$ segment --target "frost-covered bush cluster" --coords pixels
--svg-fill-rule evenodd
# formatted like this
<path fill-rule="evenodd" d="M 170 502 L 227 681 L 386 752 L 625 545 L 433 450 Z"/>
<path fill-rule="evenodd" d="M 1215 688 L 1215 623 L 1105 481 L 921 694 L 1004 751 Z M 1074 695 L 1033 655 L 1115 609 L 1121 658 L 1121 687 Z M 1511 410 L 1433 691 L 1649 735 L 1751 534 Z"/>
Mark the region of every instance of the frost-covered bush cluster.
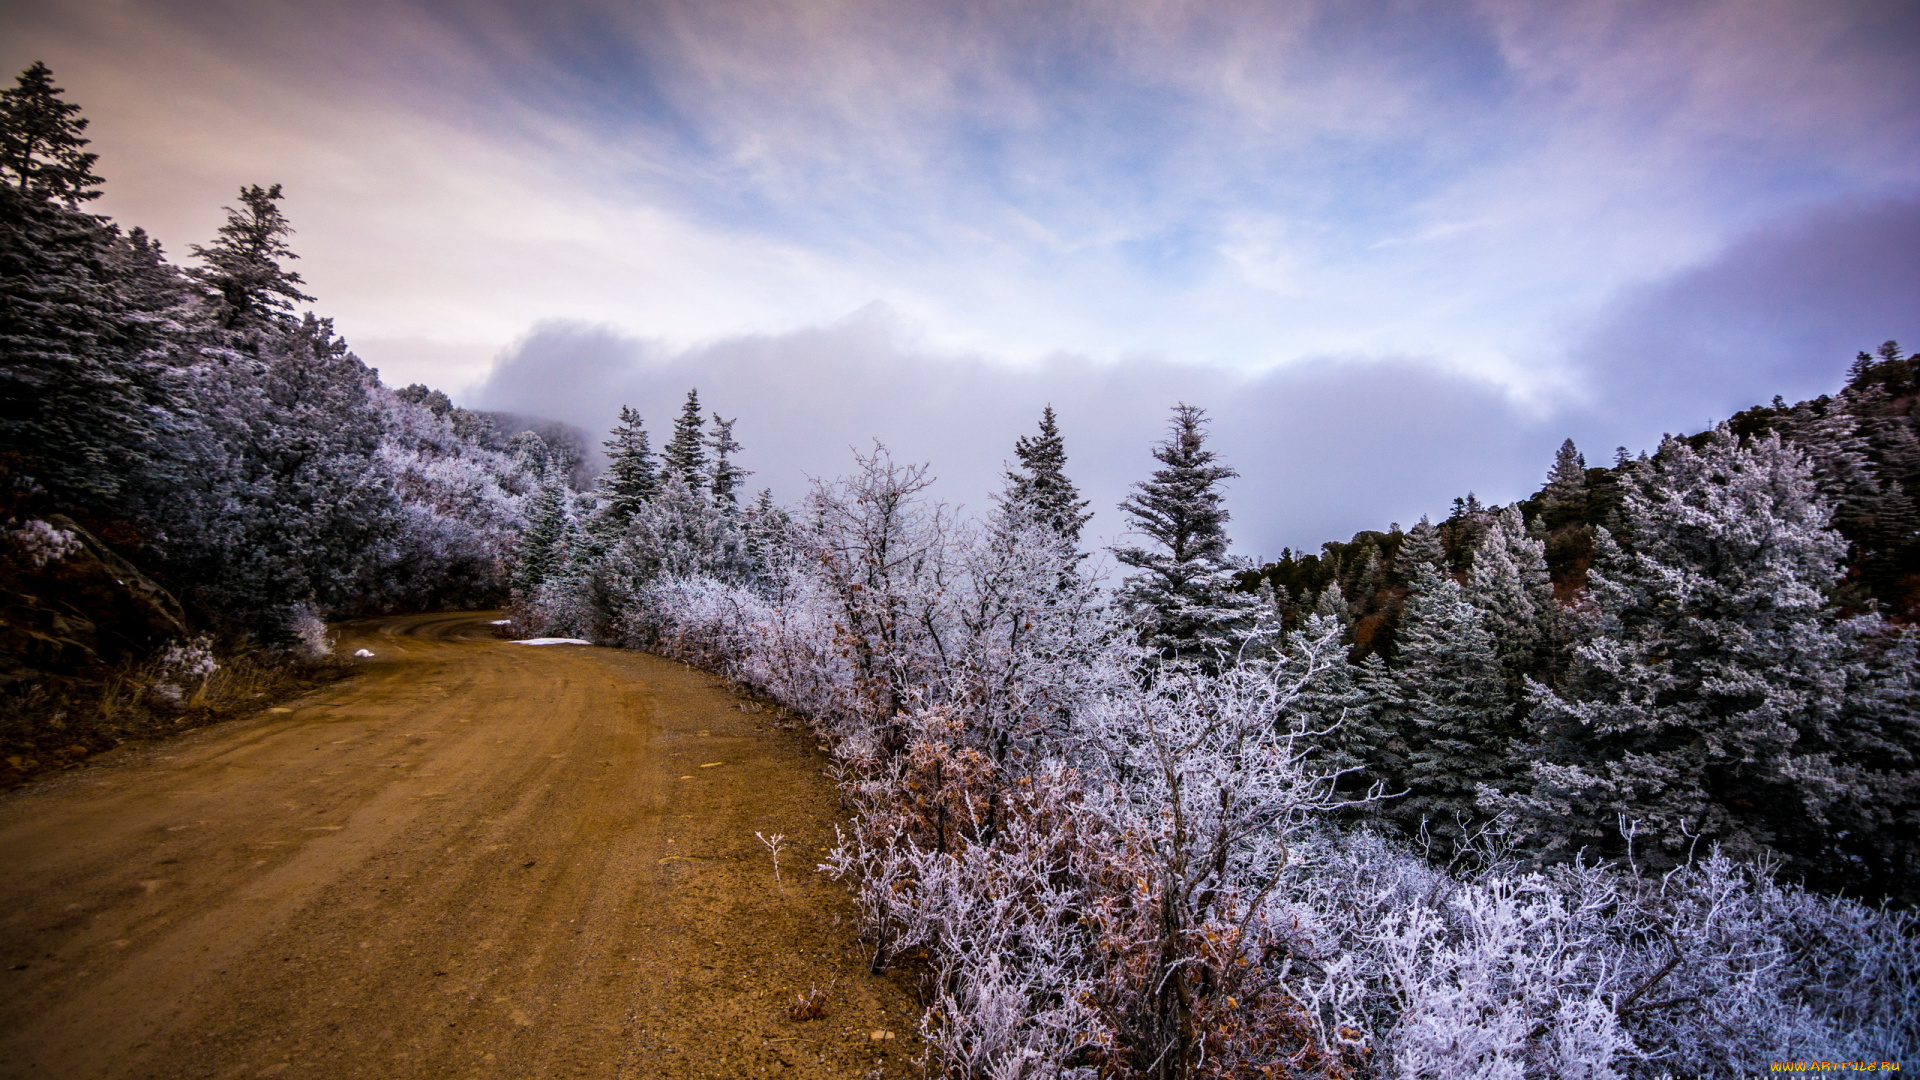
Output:
<path fill-rule="evenodd" d="M 331 655 L 335 646 L 335 641 L 325 622 L 312 609 L 299 609 L 292 619 L 292 631 L 302 653 L 310 659 L 322 659 Z"/>
<path fill-rule="evenodd" d="M 83 544 L 76 534 L 41 520 L 29 520 L 19 528 L 8 530 L 8 537 L 34 567 L 42 567 L 62 561 L 80 550 Z"/>
<path fill-rule="evenodd" d="M 203 635 L 188 641 L 175 643 L 166 647 L 155 657 L 154 664 L 158 670 L 177 681 L 191 681 L 204 680 L 220 668 L 214 654 L 210 637 Z"/>
<path fill-rule="evenodd" d="M 925 469 L 897 464 L 879 447 L 790 513 L 734 501 L 692 398 L 662 462 L 631 415 L 609 445 L 616 462 L 598 493 L 556 510 L 544 571 L 525 580 L 526 617 L 546 627 L 684 657 L 807 716 L 828 744 L 854 816 L 824 867 L 852 888 L 865 915 L 875 968 L 904 963 L 924 973 L 931 1065 L 952 1077 L 1523 1076 L 1642 1077 L 1746 1074 L 1772 1060 L 1894 1058 L 1920 1051 L 1920 930 L 1912 919 L 1774 880 L 1771 848 L 1700 818 L 1693 849 L 1672 854 L 1653 817 L 1615 819 L 1620 858 L 1552 857 L 1535 815 L 1484 811 L 1482 799 L 1529 796 L 1531 713 L 1509 713 L 1512 695 L 1575 694 L 1542 663 L 1510 681 L 1503 665 L 1604 640 L 1606 599 L 1566 606 L 1550 592 L 1519 513 L 1497 515 L 1464 582 L 1433 556 L 1409 600 L 1399 657 L 1353 663 L 1352 613 L 1336 597 L 1292 621 L 1276 595 L 1241 593 L 1216 534 L 1226 515 L 1208 495 L 1223 472 L 1204 446 L 1198 410 L 1179 410 L 1158 471 L 1129 502 L 1152 545 L 1120 552 L 1133 573 L 1111 601 L 1077 550 L 1085 506 L 1075 497 L 1052 418 L 1015 449 L 1020 462 L 988 521 L 964 522 L 927 497 Z M 1464 755 L 1486 728 L 1509 722 L 1519 752 L 1455 779 L 1437 750 L 1400 746 L 1427 788 L 1425 827 L 1398 829 L 1406 788 L 1391 788 L 1371 757 L 1407 712 Z M 1775 442 L 1744 448 L 1725 438 L 1707 445 L 1737 487 L 1752 460 L 1791 473 L 1793 458 Z M 1848 686 L 1887 687 L 1886 667 L 1859 656 L 1857 672 L 1832 689 L 1847 710 Z M 1820 550 L 1821 536 L 1765 524 L 1778 547 Z M 1694 452 L 1665 449 L 1675 466 L 1647 465 L 1650 493 Z M 1440 820 L 1451 791 L 1476 813 Z M 1751 521 L 1755 502 L 1719 503 Z"/>
<path fill-rule="evenodd" d="M 185 703 L 189 696 L 205 688 L 209 679 L 221 667 L 215 656 L 211 636 L 201 635 L 190 640 L 172 643 L 158 652 L 149 663 L 151 678 L 147 688 L 152 695 L 168 705 L 177 707 Z"/>

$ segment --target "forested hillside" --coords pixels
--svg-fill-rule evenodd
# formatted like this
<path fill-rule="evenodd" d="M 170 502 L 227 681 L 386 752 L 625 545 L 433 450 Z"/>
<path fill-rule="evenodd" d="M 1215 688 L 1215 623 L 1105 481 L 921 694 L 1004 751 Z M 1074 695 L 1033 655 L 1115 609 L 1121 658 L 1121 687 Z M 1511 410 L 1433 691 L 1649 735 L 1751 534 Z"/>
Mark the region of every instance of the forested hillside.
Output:
<path fill-rule="evenodd" d="M 1359 534 L 1242 574 L 1243 587 L 1268 589 L 1288 626 L 1321 609 L 1344 622 L 1356 671 L 1352 702 L 1369 731 L 1351 753 L 1362 777 L 1411 794 L 1370 813 L 1449 848 L 1496 820 L 1527 835 L 1527 849 L 1564 859 L 1581 850 L 1624 856 L 1632 821 L 1641 858 L 1669 866 L 1705 842 L 1783 861 L 1787 872 L 1824 888 L 1915 903 L 1920 829 L 1912 624 L 1920 612 L 1920 446 L 1915 434 L 1915 361 L 1891 341 L 1856 358 L 1838 395 L 1746 410 L 1718 427 L 1594 469 L 1568 440 L 1538 493 L 1507 508 L 1483 506 L 1469 493 L 1440 524 Z"/>
<path fill-rule="evenodd" d="M 524 524 L 524 505 L 544 487 L 562 483 L 579 455 L 555 457 L 536 434 L 506 438 L 491 417 L 453 408 L 445 396 L 418 386 L 391 391 L 306 304 L 278 185 L 244 187 L 216 236 L 190 250 L 194 266 L 176 265 L 148 235 L 85 210 L 102 192 L 80 112 L 37 63 L 0 97 L 0 517 L 7 523 L 0 558 L 7 762 L 17 774 L 99 750 L 144 722 L 176 723 L 242 669 L 250 687 L 300 655 L 325 654 L 323 619 L 366 612 L 492 604 L 505 596 L 507 558 Z"/>

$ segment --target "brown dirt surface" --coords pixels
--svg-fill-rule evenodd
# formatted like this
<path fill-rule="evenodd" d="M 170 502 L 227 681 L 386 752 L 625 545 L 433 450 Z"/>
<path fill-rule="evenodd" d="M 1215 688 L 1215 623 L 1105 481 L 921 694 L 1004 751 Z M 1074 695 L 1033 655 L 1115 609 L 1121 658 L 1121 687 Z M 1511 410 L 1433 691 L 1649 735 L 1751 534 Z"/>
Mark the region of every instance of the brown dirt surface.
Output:
<path fill-rule="evenodd" d="M 361 621 L 342 626 L 342 650 L 371 649 L 355 676 L 260 714 L 114 754 L 0 798 L 0 1076 L 41 1078 L 200 1077 L 897 1077 L 913 1075 L 915 1005 L 905 975 L 869 976 L 846 890 L 816 871 L 840 805 L 812 741 L 702 672 L 646 654 L 579 646 L 523 646 L 495 638 L 486 612 Z M 833 984 L 825 1018 L 795 1023 L 787 1011 L 796 993 Z M 757 832 L 786 834 L 779 883 Z"/>

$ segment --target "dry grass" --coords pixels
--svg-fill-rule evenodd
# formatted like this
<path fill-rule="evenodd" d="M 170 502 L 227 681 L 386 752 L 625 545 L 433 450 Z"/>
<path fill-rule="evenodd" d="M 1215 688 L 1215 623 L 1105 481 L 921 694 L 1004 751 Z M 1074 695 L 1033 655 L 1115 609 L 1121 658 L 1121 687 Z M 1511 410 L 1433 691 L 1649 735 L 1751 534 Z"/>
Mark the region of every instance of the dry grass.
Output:
<path fill-rule="evenodd" d="M 0 690 L 0 789 L 14 787 L 44 773 L 67 768 L 124 743 L 149 741 L 247 714 L 341 676 L 347 667 L 337 660 L 309 661 L 276 654 L 241 653 L 219 657 L 219 668 L 203 678 L 181 680 L 154 661 L 119 666 L 91 676 L 45 676 Z"/>

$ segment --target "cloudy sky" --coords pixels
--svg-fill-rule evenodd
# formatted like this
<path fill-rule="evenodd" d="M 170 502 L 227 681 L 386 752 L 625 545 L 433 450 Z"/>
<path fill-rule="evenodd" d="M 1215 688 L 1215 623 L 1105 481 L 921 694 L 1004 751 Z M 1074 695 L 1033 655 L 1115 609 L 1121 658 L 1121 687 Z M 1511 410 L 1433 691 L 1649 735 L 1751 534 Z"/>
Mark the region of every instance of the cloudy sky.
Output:
<path fill-rule="evenodd" d="M 1445 510 L 1456 494 L 1500 502 L 1528 493 L 1569 434 L 1598 462 L 1760 401 L 1831 391 L 1854 351 L 1920 331 L 1920 4 L 1746 0 L 1624 2 L 871 2 L 850 0 L 527 3 L 0 0 L 0 62 L 45 61 L 88 117 L 108 186 L 100 209 L 155 233 L 176 256 L 209 237 L 240 184 L 283 182 L 309 292 L 388 382 L 428 381 L 468 404 L 549 415 L 598 429 L 627 401 L 662 428 L 688 386 L 738 424 L 749 467 L 787 498 L 874 439 L 933 465 L 948 499 L 980 506 L 1015 438 L 1052 402 L 1103 534 L 1176 399 L 1208 407 L 1220 449 L 1243 474 L 1230 491 L 1239 551 L 1255 557 Z"/>

